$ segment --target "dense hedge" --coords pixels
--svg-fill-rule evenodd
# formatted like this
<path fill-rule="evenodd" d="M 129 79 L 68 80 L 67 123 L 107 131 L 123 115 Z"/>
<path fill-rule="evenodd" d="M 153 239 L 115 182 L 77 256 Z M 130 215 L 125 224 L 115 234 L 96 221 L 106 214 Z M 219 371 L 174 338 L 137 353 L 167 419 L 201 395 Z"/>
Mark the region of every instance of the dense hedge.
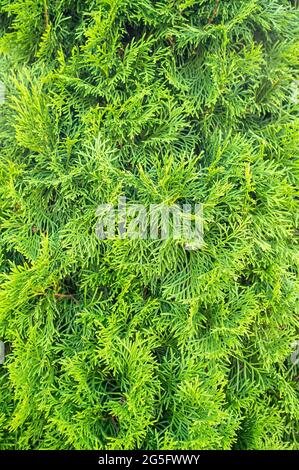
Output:
<path fill-rule="evenodd" d="M 5 343 L 6 357 L 0 368 L 0 449 L 298 449 L 298 366 L 290 358 L 294 342 L 298 339 L 296 247 L 296 187 L 298 183 L 299 12 L 296 0 L 0 0 L 0 78 L 6 86 L 6 98 L 0 109 L 0 339 Z M 201 202 L 204 206 L 204 247 L 191 252 L 174 240 L 98 240 L 95 234 L 97 205 L 104 202 L 115 203 L 120 195 L 147 206 L 151 203 Z"/>

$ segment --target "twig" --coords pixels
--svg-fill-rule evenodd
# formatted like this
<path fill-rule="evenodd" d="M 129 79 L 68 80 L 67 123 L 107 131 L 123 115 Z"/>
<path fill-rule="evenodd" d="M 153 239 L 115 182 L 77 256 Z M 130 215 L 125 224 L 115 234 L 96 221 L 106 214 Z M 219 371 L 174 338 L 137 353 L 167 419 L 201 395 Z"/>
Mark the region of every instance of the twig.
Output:
<path fill-rule="evenodd" d="M 72 299 L 75 303 L 79 304 L 78 300 L 76 299 L 75 298 L 72 294 L 61 294 L 58 293 L 54 294 L 54 297 L 58 299 Z"/>
<path fill-rule="evenodd" d="M 44 11 L 45 25 L 46 29 L 48 28 L 49 24 L 49 14 L 48 9 L 47 0 L 44 0 Z"/>
<path fill-rule="evenodd" d="M 208 23 L 211 24 L 214 20 L 216 17 L 217 16 L 220 2 L 220 0 L 216 0 L 216 3 L 211 17 L 209 18 Z"/>

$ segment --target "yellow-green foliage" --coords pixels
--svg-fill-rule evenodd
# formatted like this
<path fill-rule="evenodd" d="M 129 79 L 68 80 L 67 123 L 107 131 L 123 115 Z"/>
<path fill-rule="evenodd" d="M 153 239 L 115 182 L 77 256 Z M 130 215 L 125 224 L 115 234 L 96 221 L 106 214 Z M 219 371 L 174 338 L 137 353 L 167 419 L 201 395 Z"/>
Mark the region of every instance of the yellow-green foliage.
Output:
<path fill-rule="evenodd" d="M 0 449 L 299 449 L 298 367 L 290 359 L 294 342 L 298 338 L 296 241 L 299 132 L 299 19 L 298 0 L 0 0 L 0 79 L 6 86 L 6 101 L 0 105 L 0 340 L 6 344 L 6 359 L 0 370 Z M 201 250 L 189 251 L 173 240 L 98 240 L 95 233 L 97 207 L 101 203 L 115 203 L 121 194 L 134 203 L 204 203 L 204 245 Z"/>

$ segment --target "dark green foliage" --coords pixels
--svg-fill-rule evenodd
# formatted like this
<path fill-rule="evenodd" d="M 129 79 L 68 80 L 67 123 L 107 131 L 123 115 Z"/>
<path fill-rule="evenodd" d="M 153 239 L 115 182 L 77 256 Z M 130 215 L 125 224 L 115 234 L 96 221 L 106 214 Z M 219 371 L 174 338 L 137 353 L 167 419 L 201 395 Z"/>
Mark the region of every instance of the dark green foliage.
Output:
<path fill-rule="evenodd" d="M 0 79 L 6 84 L 6 102 L 0 106 L 0 339 L 6 343 L 6 362 L 0 368 L 0 449 L 299 449 L 298 367 L 290 361 L 294 340 L 298 339 L 298 317 L 296 311 L 298 253 L 296 245 L 299 132 L 298 108 L 299 32 L 298 1 L 283 0 L 0 0 Z M 122 193 L 131 201 L 145 204 L 183 201 L 204 203 L 204 247 L 190 253 L 175 241 L 120 240 L 100 242 L 95 236 L 96 210 L 100 203 L 116 203 Z"/>

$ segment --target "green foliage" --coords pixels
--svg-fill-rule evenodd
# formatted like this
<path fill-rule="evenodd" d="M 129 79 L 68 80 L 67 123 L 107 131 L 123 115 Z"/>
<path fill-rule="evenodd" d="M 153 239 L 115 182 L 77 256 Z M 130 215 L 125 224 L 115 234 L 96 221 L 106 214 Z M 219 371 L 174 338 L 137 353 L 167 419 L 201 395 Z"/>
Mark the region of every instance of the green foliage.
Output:
<path fill-rule="evenodd" d="M 290 361 L 293 343 L 298 337 L 298 314 L 296 307 L 298 289 L 297 204 L 299 133 L 298 105 L 299 35 L 299 2 L 286 0 L 135 0 L 0 0 L 0 79 L 6 84 L 6 101 L 0 107 L 0 339 L 6 344 L 6 361 L 0 368 L 0 449 L 299 449 L 298 367 Z M 96 209 L 100 203 L 116 203 L 120 195 L 140 204 L 186 202 L 204 204 L 204 245 L 200 251 L 188 251 L 175 241 L 125 240 L 100 241 L 95 237 Z"/>

